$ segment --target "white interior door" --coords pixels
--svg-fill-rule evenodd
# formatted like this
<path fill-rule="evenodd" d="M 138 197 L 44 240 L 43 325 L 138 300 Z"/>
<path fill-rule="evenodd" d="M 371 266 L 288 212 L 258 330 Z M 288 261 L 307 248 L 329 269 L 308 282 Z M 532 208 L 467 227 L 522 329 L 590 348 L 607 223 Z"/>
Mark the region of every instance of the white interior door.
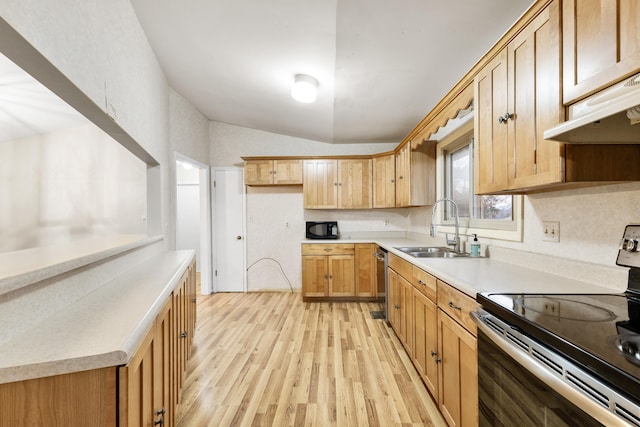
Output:
<path fill-rule="evenodd" d="M 239 168 L 214 168 L 212 176 L 214 183 L 213 218 L 214 226 L 213 234 L 214 248 L 214 292 L 246 292 L 245 255 L 246 251 L 245 244 L 245 192 L 243 180 L 243 170 Z"/>

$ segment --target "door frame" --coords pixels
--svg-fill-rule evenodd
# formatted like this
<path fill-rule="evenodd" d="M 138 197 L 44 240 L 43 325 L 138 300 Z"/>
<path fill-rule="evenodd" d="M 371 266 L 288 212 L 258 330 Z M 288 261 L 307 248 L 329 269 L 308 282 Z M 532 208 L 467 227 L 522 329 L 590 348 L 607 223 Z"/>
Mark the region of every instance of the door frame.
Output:
<path fill-rule="evenodd" d="M 213 287 L 212 277 L 213 279 L 212 236 L 211 227 L 212 209 L 210 167 L 187 156 L 175 151 L 174 162 L 176 170 L 178 166 L 177 161 L 184 161 L 193 165 L 199 170 L 200 223 L 200 232 L 199 236 L 200 246 L 200 263 L 201 285 L 201 294 L 206 295 L 211 294 Z M 176 201 L 174 215 L 176 219 L 176 243 L 177 241 L 177 212 L 178 208 L 177 204 L 177 169 L 174 173 L 174 190 L 176 190 Z"/>
<path fill-rule="evenodd" d="M 213 243 L 212 252 L 212 269 L 215 271 L 218 259 L 217 255 L 218 251 L 218 246 L 215 234 L 216 227 L 215 224 L 216 219 L 214 213 L 217 200 L 217 196 L 215 182 L 215 176 L 217 171 L 237 171 L 241 173 L 242 179 L 242 213 L 243 217 L 242 226 L 242 254 L 241 265 L 243 273 L 243 281 L 242 292 L 247 293 L 247 268 L 246 264 L 247 254 L 247 247 L 246 238 L 247 234 L 246 205 L 246 187 L 244 184 L 244 169 L 241 167 L 211 167 L 211 172 L 210 176 L 211 182 L 212 198 L 211 213 L 212 211 L 211 234 Z M 212 280 L 212 292 L 216 293 L 218 288 L 217 279 L 217 275 L 213 273 Z"/>

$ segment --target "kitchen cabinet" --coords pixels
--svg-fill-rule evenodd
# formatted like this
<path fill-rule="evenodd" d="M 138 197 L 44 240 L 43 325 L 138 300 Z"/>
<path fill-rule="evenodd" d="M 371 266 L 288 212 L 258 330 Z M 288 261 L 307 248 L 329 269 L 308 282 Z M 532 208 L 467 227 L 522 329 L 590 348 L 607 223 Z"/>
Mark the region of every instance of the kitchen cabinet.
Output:
<path fill-rule="evenodd" d="M 163 425 L 171 427 L 175 426 L 175 412 L 182 382 L 177 382 L 176 378 L 183 378 L 186 361 L 190 353 L 191 339 L 176 337 L 177 331 L 189 331 L 191 338 L 195 330 L 196 313 L 194 301 L 195 297 L 195 260 L 185 270 L 173 292 L 165 301 L 160 311 L 127 364 L 123 366 L 114 366 L 3 384 L 0 385 L 0 426 L 85 427 L 83 426 L 115 427 Z M 180 351 L 177 342 L 180 338 L 185 343 Z M 179 305 L 176 297 L 179 293 L 184 296 Z M 180 363 L 178 351 L 186 357 Z"/>
<path fill-rule="evenodd" d="M 391 208 L 395 207 L 395 192 L 396 188 L 395 179 L 395 164 L 396 162 L 394 154 L 388 154 L 373 158 L 373 208 Z"/>
<path fill-rule="evenodd" d="M 303 196 L 305 209 L 355 209 L 372 208 L 373 204 L 372 193 L 372 161 L 368 158 L 361 158 L 357 159 L 316 159 L 304 160 L 304 177 Z"/>
<path fill-rule="evenodd" d="M 477 307 L 476 301 L 445 283 L 438 280 L 437 285 L 438 327 L 438 348 L 437 361 L 439 366 L 438 375 L 438 402 L 441 413 L 450 426 L 474 426 L 478 424 L 477 335 L 477 330 L 475 324 L 470 316 L 470 312 L 475 311 Z"/>
<path fill-rule="evenodd" d="M 640 5 L 637 0 L 562 0 L 563 77 L 564 103 L 569 104 L 635 73 L 640 70 Z"/>
<path fill-rule="evenodd" d="M 561 106 L 559 81 L 560 77 L 559 12 L 557 1 L 553 1 L 478 73 L 474 81 L 475 98 L 476 102 L 474 155 L 475 194 L 490 194 L 512 189 L 520 189 L 552 183 L 562 182 L 564 143 L 544 140 L 543 132 L 561 121 L 563 117 Z"/>
<path fill-rule="evenodd" d="M 392 254 L 389 254 L 389 266 L 388 270 L 389 290 L 389 311 L 392 312 L 390 322 L 397 335 L 410 357 L 413 355 L 414 330 L 413 309 L 413 287 L 411 283 L 412 275 L 412 265 L 408 262 Z"/>
<path fill-rule="evenodd" d="M 435 186 L 436 172 L 435 162 L 436 160 L 436 142 L 424 140 L 419 136 L 413 141 L 405 143 L 396 154 L 395 182 L 396 186 L 395 191 L 395 207 L 421 206 L 430 205 L 435 204 L 436 192 Z"/>
<path fill-rule="evenodd" d="M 414 316 L 414 346 L 413 361 L 427 388 L 435 400 L 438 398 L 438 364 L 439 356 L 438 352 L 437 317 L 438 310 L 435 303 L 416 288 L 414 288 L 413 302 Z"/>
<path fill-rule="evenodd" d="M 368 158 L 364 159 L 342 159 L 338 160 L 338 196 L 337 200 L 339 209 L 369 209 L 373 207 L 373 185 L 372 160 Z"/>
<path fill-rule="evenodd" d="M 303 299 L 312 298 L 325 298 L 355 297 L 356 293 L 355 276 L 355 244 L 302 244 L 302 293 Z"/>
<path fill-rule="evenodd" d="M 439 395 L 438 402 L 440 411 L 450 427 L 465 426 L 478 426 L 478 418 L 477 338 L 450 317 L 444 311 L 438 310 L 438 333 L 439 349 L 438 353 L 439 363 Z"/>
<path fill-rule="evenodd" d="M 377 244 L 355 244 L 355 267 L 356 271 L 355 282 L 356 287 L 355 292 L 356 297 L 368 298 L 375 299 L 377 296 L 377 273 L 376 266 L 377 261 L 374 255 Z"/>
<path fill-rule="evenodd" d="M 299 185 L 303 183 L 302 172 L 302 159 L 261 159 L 259 160 L 245 160 L 244 165 L 244 177 L 245 185 L 253 186 L 270 185 Z"/>
<path fill-rule="evenodd" d="M 135 353 L 131 361 L 124 367 L 119 369 L 119 426 L 125 427 L 159 425 L 173 426 L 174 410 L 171 406 L 170 396 L 171 390 L 171 347 L 170 342 L 171 328 L 170 321 L 172 302 L 170 298 L 152 327 Z"/>

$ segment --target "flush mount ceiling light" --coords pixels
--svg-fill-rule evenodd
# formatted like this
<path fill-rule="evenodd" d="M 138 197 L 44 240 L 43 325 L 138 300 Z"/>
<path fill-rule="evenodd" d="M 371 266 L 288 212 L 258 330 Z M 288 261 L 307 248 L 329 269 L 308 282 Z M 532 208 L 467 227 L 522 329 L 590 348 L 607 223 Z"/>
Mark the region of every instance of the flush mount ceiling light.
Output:
<path fill-rule="evenodd" d="M 315 101 L 317 96 L 317 92 L 318 82 L 315 78 L 307 75 L 300 74 L 295 76 L 295 81 L 292 90 L 291 94 L 293 98 L 300 102 L 307 103 L 311 103 Z"/>

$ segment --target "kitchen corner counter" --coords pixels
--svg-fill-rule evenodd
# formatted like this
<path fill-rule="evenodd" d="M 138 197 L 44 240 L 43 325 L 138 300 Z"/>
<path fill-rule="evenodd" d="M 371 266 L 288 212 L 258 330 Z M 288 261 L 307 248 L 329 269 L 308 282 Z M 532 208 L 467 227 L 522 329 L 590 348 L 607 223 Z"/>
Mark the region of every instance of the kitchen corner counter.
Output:
<path fill-rule="evenodd" d="M 156 255 L 128 270 L 52 315 L 44 319 L 20 336 L 0 344 L 0 383 L 3 383 L 127 364 L 187 268 L 195 256 L 194 251 L 171 251 Z"/>
<path fill-rule="evenodd" d="M 458 258 L 415 258 L 396 249 L 396 247 L 417 246 L 442 246 L 442 243 L 418 241 L 406 238 L 387 238 L 373 237 L 368 239 L 364 236 L 357 239 L 320 240 L 303 240 L 304 244 L 323 243 L 375 243 L 397 256 L 422 269 L 473 298 L 479 293 L 484 292 L 507 293 L 546 293 L 550 294 L 571 293 L 594 294 L 620 293 L 626 290 L 616 286 L 601 286 L 535 269 L 489 258 L 462 257 Z"/>

